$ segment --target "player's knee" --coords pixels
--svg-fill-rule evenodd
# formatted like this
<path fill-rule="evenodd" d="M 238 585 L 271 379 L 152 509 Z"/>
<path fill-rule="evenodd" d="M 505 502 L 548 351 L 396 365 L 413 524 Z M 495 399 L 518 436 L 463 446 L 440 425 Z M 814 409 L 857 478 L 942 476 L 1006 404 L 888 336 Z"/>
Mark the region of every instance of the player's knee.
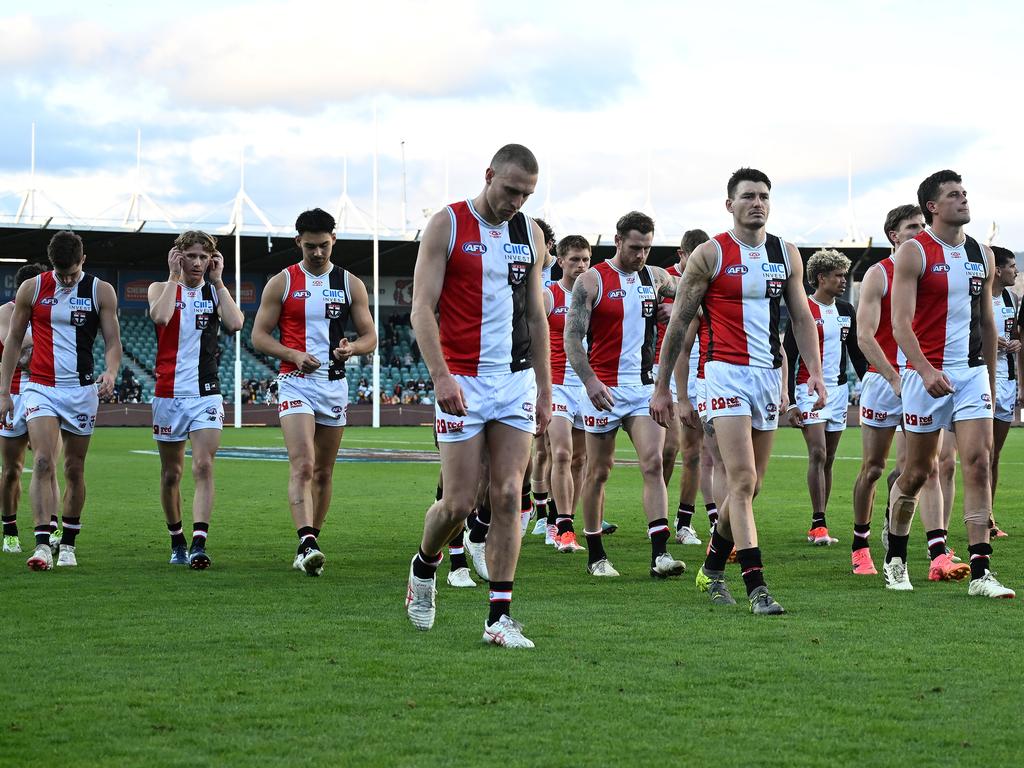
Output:
<path fill-rule="evenodd" d="M 760 490 L 760 482 L 752 468 L 730 472 L 728 479 L 729 496 L 735 498 L 753 498 Z"/>
<path fill-rule="evenodd" d="M 642 462 L 641 469 L 641 473 L 645 479 L 656 479 L 663 482 L 663 469 L 664 465 L 661 454 L 655 453 L 648 457 L 646 461 Z"/>
<path fill-rule="evenodd" d="M 955 456 L 944 457 L 939 460 L 938 465 L 938 474 L 941 481 L 947 482 L 954 477 L 956 466 L 956 460 Z"/>
<path fill-rule="evenodd" d="M 884 471 L 886 464 L 875 457 L 865 457 L 862 463 L 860 473 L 863 480 L 872 485 L 878 482 Z"/>
<path fill-rule="evenodd" d="M 552 448 L 551 457 L 552 467 L 557 468 L 562 471 L 569 467 L 573 460 L 572 449 L 562 446 Z"/>
<path fill-rule="evenodd" d="M 182 467 L 176 464 L 175 466 L 165 467 L 161 469 L 161 483 L 164 488 L 177 488 L 180 484 L 182 473 Z"/>
<path fill-rule="evenodd" d="M 65 461 L 64 470 L 64 474 L 66 479 L 69 484 L 80 484 L 84 482 L 84 461 L 76 459 L 69 459 Z"/>
<path fill-rule="evenodd" d="M 6 460 L 0 472 L 0 481 L 5 485 L 10 485 L 19 482 L 23 471 L 23 461 Z"/>
<path fill-rule="evenodd" d="M 492 509 L 518 509 L 523 492 L 522 486 L 506 481 L 496 483 L 492 480 L 490 491 Z"/>
<path fill-rule="evenodd" d="M 198 481 L 209 480 L 213 474 L 213 463 L 211 457 L 203 457 L 199 458 L 193 457 L 192 470 L 193 478 Z"/>
<path fill-rule="evenodd" d="M 53 475 L 55 471 L 55 463 L 52 457 L 46 454 L 38 453 L 34 455 L 33 468 L 33 472 L 38 475 L 47 476 Z"/>
<path fill-rule="evenodd" d="M 961 457 L 961 469 L 965 485 L 972 485 L 976 487 L 987 486 L 991 479 L 991 462 L 989 450 L 982 450 Z"/>
<path fill-rule="evenodd" d="M 824 446 L 815 445 L 808 448 L 808 459 L 809 463 L 817 467 L 823 467 L 827 458 L 827 453 Z"/>
<path fill-rule="evenodd" d="M 612 466 L 610 462 L 600 461 L 589 461 L 587 467 L 587 475 L 586 480 L 588 485 L 601 484 L 605 484 L 609 478 Z"/>
<path fill-rule="evenodd" d="M 907 494 L 912 496 L 916 496 L 927 481 L 930 476 L 934 476 L 936 470 L 926 471 L 916 467 L 906 467 L 899 477 L 898 482 L 901 489 Z"/>
<path fill-rule="evenodd" d="M 310 458 L 300 458 L 291 462 L 290 473 L 292 478 L 303 483 L 308 483 L 312 481 L 314 472 L 314 461 Z"/>
<path fill-rule="evenodd" d="M 683 450 L 681 459 L 683 467 L 689 471 L 694 472 L 698 470 L 702 463 L 701 450 L 696 446 L 685 446 Z"/>

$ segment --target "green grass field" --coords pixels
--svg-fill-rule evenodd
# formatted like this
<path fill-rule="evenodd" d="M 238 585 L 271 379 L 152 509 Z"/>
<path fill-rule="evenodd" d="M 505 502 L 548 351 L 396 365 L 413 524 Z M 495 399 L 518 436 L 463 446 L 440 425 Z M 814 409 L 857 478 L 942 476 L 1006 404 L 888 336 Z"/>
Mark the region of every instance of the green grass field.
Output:
<path fill-rule="evenodd" d="M 158 501 L 158 460 L 148 430 L 100 429 L 94 439 L 87 470 L 89 494 L 75 569 L 32 574 L 25 567 L 26 554 L 1 556 L 3 673 L 0 688 L 0 766 L 410 766 L 529 765 L 904 766 L 1021 765 L 1017 733 L 1024 704 L 1020 650 L 1023 602 L 968 599 L 965 584 L 929 584 L 923 533 L 916 521 L 910 549 L 914 593 L 889 593 L 879 577 L 850 576 L 851 496 L 860 433 L 850 429 L 840 446 L 829 523 L 839 545 L 812 549 L 803 538 L 809 517 L 802 440 L 793 430 L 780 431 L 764 492 L 755 504 L 769 584 L 790 614 L 776 619 L 754 618 L 744 607 L 714 609 L 696 592 L 691 573 L 701 563 L 703 548 L 670 546 L 690 569 L 681 579 L 655 583 L 647 574 L 649 552 L 636 468 L 617 466 L 608 489 L 607 516 L 621 526 L 606 546 L 623 578 L 597 584 L 585 574 L 585 554 L 557 555 L 532 536 L 523 545 L 513 609 L 538 649 L 514 652 L 481 644 L 486 589 L 452 590 L 439 579 L 438 620 L 430 633 L 415 632 L 403 613 L 404 580 L 438 476 L 436 464 L 341 463 L 335 475 L 335 500 L 320 543 L 329 558 L 323 578 L 311 579 L 291 570 L 295 538 L 285 500 L 287 463 L 222 458 L 217 463 L 218 496 L 208 548 L 215 564 L 205 573 L 169 566 L 167 536 Z M 997 518 L 1012 537 L 998 542 L 993 565 L 1007 585 L 1024 589 L 1024 526 L 1020 525 L 1024 431 L 1013 429 L 1006 449 Z M 350 429 L 344 447 L 431 448 L 429 429 Z M 284 446 L 278 429 L 224 430 L 224 446 Z M 24 548 L 32 541 L 26 479 L 19 525 Z M 967 550 L 957 508 L 950 544 Z M 735 593 L 743 593 L 739 573 L 729 566 Z M 876 565 L 881 558 L 877 524 L 873 538 Z M 623 438 L 619 456 L 633 455 Z"/>

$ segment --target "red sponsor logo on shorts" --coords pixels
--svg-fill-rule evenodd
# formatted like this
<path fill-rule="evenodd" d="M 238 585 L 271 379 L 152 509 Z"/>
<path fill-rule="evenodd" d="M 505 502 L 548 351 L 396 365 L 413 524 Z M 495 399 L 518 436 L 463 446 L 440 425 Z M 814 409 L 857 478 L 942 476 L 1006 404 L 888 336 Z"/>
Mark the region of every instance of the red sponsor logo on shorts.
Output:
<path fill-rule="evenodd" d="M 568 410 L 567 406 L 561 403 L 552 403 L 552 411 L 555 412 L 568 413 Z"/>
<path fill-rule="evenodd" d="M 464 421 L 449 421 L 442 419 L 437 419 L 435 425 L 437 434 L 448 434 L 461 433 L 464 428 Z"/>
<path fill-rule="evenodd" d="M 887 411 L 879 411 L 871 408 L 861 407 L 861 417 L 866 420 L 885 421 L 889 415 Z"/>
<path fill-rule="evenodd" d="M 603 427 L 608 425 L 609 417 L 601 417 L 585 416 L 584 419 L 585 426 L 594 427 Z"/>
<path fill-rule="evenodd" d="M 153 428 L 153 433 L 154 435 L 158 435 L 159 433 L 159 427 L 158 425 L 154 425 Z"/>
<path fill-rule="evenodd" d="M 740 398 L 737 396 L 729 396 L 725 397 L 720 397 L 710 398 L 710 406 L 712 410 L 721 410 L 739 407 L 740 403 Z"/>
<path fill-rule="evenodd" d="M 802 419 L 806 420 L 811 419 L 816 419 L 820 418 L 820 412 L 816 411 L 805 412 L 806 411 L 801 413 Z"/>
<path fill-rule="evenodd" d="M 25 412 L 26 416 L 30 415 L 38 411 L 39 410 L 39 406 L 31 406 L 27 407 Z"/>
<path fill-rule="evenodd" d="M 933 417 L 930 415 L 904 414 L 904 421 L 907 426 L 929 426 L 933 424 Z"/>
<path fill-rule="evenodd" d="M 171 426 L 160 426 L 160 435 L 168 435 L 172 434 L 172 430 Z"/>

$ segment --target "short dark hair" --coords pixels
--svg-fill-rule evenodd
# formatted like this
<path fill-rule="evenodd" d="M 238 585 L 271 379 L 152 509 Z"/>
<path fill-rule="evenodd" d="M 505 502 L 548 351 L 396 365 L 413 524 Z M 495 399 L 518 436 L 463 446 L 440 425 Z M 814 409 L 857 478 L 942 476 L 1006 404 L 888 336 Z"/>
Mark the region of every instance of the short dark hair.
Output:
<path fill-rule="evenodd" d="M 920 215 L 922 211 L 918 205 L 906 204 L 897 207 L 891 210 L 886 216 L 884 224 L 884 232 L 891 245 L 895 245 L 894 239 L 890 236 L 890 232 L 896 231 L 902 221 Z"/>
<path fill-rule="evenodd" d="M 631 231 L 637 231 L 641 234 L 647 234 L 654 231 L 655 225 L 653 218 L 639 211 L 631 211 L 620 218 L 616 224 L 616 231 L 618 235 L 623 237 Z"/>
<path fill-rule="evenodd" d="M 80 236 L 69 230 L 62 230 L 53 235 L 47 247 L 47 256 L 53 267 L 59 269 L 67 269 L 81 262 L 84 255 L 84 249 L 83 242 Z"/>
<path fill-rule="evenodd" d="M 307 232 L 314 233 L 333 233 L 336 226 L 335 218 L 320 208 L 315 208 L 310 210 L 306 210 L 297 217 L 295 224 L 296 230 L 300 235 Z"/>
<path fill-rule="evenodd" d="M 919 206 L 927 224 L 932 224 L 932 213 L 928 210 L 927 203 L 937 201 L 941 184 L 950 182 L 961 183 L 962 179 L 960 175 L 954 171 L 947 169 L 934 173 L 921 182 L 917 194 Z"/>
<path fill-rule="evenodd" d="M 1001 246 L 991 246 L 995 259 L 995 266 L 999 268 L 1003 267 L 1012 262 L 1016 262 L 1016 254 L 1009 249 Z"/>
<path fill-rule="evenodd" d="M 19 286 L 27 280 L 31 279 L 50 270 L 47 266 L 41 263 L 28 263 L 21 266 L 17 271 L 15 277 L 16 286 Z"/>
<path fill-rule="evenodd" d="M 556 251 L 558 257 L 564 258 L 570 250 L 582 250 L 591 251 L 591 247 L 588 241 L 582 235 L 569 235 L 561 239 L 557 244 Z"/>
<path fill-rule="evenodd" d="M 684 232 L 681 240 L 680 249 L 688 254 L 692 253 L 697 247 L 710 239 L 706 232 L 700 229 L 695 229 Z"/>
<path fill-rule="evenodd" d="M 556 239 L 554 231 L 547 222 L 540 218 L 534 218 L 534 220 L 543 232 L 545 243 L 555 241 Z"/>
<path fill-rule="evenodd" d="M 507 164 L 512 164 L 529 174 L 539 174 L 539 164 L 533 152 L 522 144 L 505 144 L 495 153 L 490 162 L 490 167 L 495 170 Z"/>
<path fill-rule="evenodd" d="M 770 191 L 772 185 L 770 179 L 766 174 L 759 170 L 747 167 L 743 167 L 735 171 L 731 176 L 727 184 L 727 195 L 729 199 L 733 199 L 736 189 L 740 182 L 747 181 L 765 183 Z"/>

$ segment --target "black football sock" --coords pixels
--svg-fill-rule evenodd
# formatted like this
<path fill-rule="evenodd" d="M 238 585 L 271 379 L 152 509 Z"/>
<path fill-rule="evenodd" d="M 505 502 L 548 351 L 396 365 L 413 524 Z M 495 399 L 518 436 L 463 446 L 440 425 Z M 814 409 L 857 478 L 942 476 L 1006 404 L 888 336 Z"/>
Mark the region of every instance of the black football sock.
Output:
<path fill-rule="evenodd" d="M 709 526 L 713 526 L 717 523 L 718 517 L 718 510 L 717 505 L 713 502 L 705 504 L 706 512 L 709 522 Z"/>
<path fill-rule="evenodd" d="M 308 549 L 319 549 L 318 543 L 316 537 L 315 530 L 309 526 L 305 526 L 298 529 L 297 533 L 299 540 L 297 554 L 302 554 Z"/>
<path fill-rule="evenodd" d="M 992 546 L 988 543 L 980 543 L 968 546 L 968 551 L 970 555 L 971 580 L 982 578 L 990 568 L 990 557 L 993 551 Z"/>
<path fill-rule="evenodd" d="M 890 530 L 888 538 L 889 545 L 884 562 L 888 563 L 895 558 L 900 558 L 906 565 L 907 559 L 907 551 L 909 539 L 909 534 L 901 536 L 895 534 Z"/>
<path fill-rule="evenodd" d="M 48 545 L 51 532 L 49 524 L 44 524 L 39 526 L 35 526 L 34 530 L 35 542 L 37 546 L 42 545 Z"/>
<path fill-rule="evenodd" d="M 934 560 L 937 557 L 945 553 L 946 545 L 946 537 L 944 533 L 941 529 L 937 529 L 926 532 L 929 557 Z"/>
<path fill-rule="evenodd" d="M 592 565 L 597 562 L 607 557 L 603 546 L 603 538 L 600 529 L 595 534 L 585 530 L 584 532 L 588 551 L 588 565 Z"/>
<path fill-rule="evenodd" d="M 16 515 L 2 516 L 3 530 L 3 536 L 12 536 L 16 537 L 19 536 L 16 519 Z"/>
<path fill-rule="evenodd" d="M 695 510 L 694 505 L 690 504 L 680 504 L 677 511 L 675 526 L 676 530 L 683 527 L 690 527 L 692 522 L 692 518 Z"/>
<path fill-rule="evenodd" d="M 870 524 L 854 524 L 854 533 L 852 545 L 852 551 L 856 551 L 860 549 L 869 548 Z"/>
<path fill-rule="evenodd" d="M 75 546 L 76 539 L 81 529 L 81 517 L 76 517 L 62 516 L 61 521 L 63 530 L 60 542 L 60 546 Z"/>
<path fill-rule="evenodd" d="M 547 509 L 547 525 L 555 525 L 559 516 L 557 505 L 553 496 L 548 500 Z"/>
<path fill-rule="evenodd" d="M 422 549 L 419 549 L 417 555 L 414 559 L 412 568 L 414 576 L 421 579 L 433 579 L 440 564 L 443 558 L 443 553 L 440 552 L 434 555 L 425 554 Z"/>
<path fill-rule="evenodd" d="M 651 565 L 653 566 L 657 557 L 667 552 L 667 544 L 670 532 L 667 518 L 659 518 L 649 523 L 648 529 L 648 533 L 651 543 Z"/>
<path fill-rule="evenodd" d="M 489 581 L 489 613 L 487 623 L 488 626 L 492 625 L 500 619 L 502 615 L 510 615 L 510 606 L 512 598 L 513 581 Z"/>
<path fill-rule="evenodd" d="M 201 548 L 205 549 L 210 524 L 201 522 L 193 522 L 192 542 L 191 549 Z"/>
<path fill-rule="evenodd" d="M 167 523 L 167 527 L 170 535 L 172 548 L 183 547 L 187 546 L 186 538 L 183 533 L 182 523 L 180 520 L 176 523 Z"/>
<path fill-rule="evenodd" d="M 737 558 L 745 584 L 748 596 L 756 589 L 761 586 L 765 586 L 765 581 L 763 575 L 763 566 L 759 546 L 747 549 L 737 550 Z"/>
<path fill-rule="evenodd" d="M 478 508 L 476 516 L 469 531 L 469 540 L 474 543 L 485 543 L 491 516 L 491 511 L 488 505 Z"/>
<path fill-rule="evenodd" d="M 468 568 L 467 560 L 465 555 L 463 539 L 464 532 L 461 528 L 448 544 L 448 548 L 450 561 L 450 568 L 452 571 L 464 568 Z"/>
<path fill-rule="evenodd" d="M 729 557 L 734 547 L 734 543 L 726 538 L 721 534 L 716 526 L 715 530 L 712 536 L 709 549 L 706 556 L 704 566 L 706 571 L 724 571 Z"/>

